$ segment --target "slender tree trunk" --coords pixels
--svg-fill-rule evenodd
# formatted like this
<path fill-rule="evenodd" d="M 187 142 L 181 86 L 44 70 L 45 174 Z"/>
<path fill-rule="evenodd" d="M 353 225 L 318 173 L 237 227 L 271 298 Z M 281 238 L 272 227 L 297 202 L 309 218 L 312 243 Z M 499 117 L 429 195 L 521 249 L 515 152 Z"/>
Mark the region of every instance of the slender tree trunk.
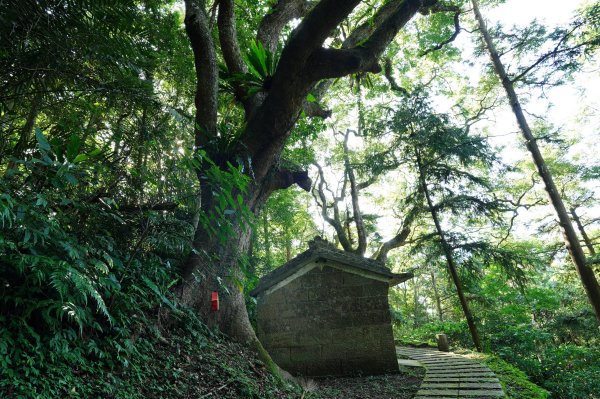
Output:
<path fill-rule="evenodd" d="M 263 234 L 264 240 L 265 258 L 265 262 L 266 266 L 269 271 L 273 269 L 273 263 L 271 247 L 271 243 L 269 229 L 268 211 L 263 211 L 262 220 L 263 218 Z"/>
<path fill-rule="evenodd" d="M 414 310 L 414 326 L 417 327 L 419 326 L 419 322 L 418 311 L 419 313 L 418 304 L 419 306 L 418 297 L 418 289 L 416 281 L 417 281 L 416 277 L 412 279 L 413 288 Z"/>
<path fill-rule="evenodd" d="M 575 208 L 570 208 L 570 212 L 574 220 L 590 254 L 591 255 L 595 255 L 596 253 L 592 243 L 589 237 L 586 232 L 584 227 L 577 213 Z"/>
<path fill-rule="evenodd" d="M 18 141 L 13 149 L 12 153 L 15 158 L 19 159 L 23 158 L 24 154 L 27 149 L 33 135 L 33 132 L 37 118 L 40 108 L 42 97 L 41 93 L 37 93 L 32 100 L 29 112 Z M 11 169 L 14 165 L 11 161 L 7 169 Z"/>
<path fill-rule="evenodd" d="M 566 247 L 580 277 L 582 283 L 600 323 L 600 287 L 593 271 L 587 264 L 586 258 L 559 192 L 537 144 L 536 140 L 529 126 L 514 88 L 514 85 L 507 73 L 493 42 L 479 9 L 477 0 L 472 0 L 473 9 L 478 22 L 480 31 L 491 58 L 496 73 L 501 81 L 520 129 L 538 172 L 543 181 L 550 200 L 556 212 L 563 235 Z"/>
<path fill-rule="evenodd" d="M 363 257 L 367 248 L 367 236 L 363 218 L 359 203 L 359 190 L 357 186 L 355 174 L 350 162 L 349 150 L 348 145 L 348 141 L 350 134 L 350 130 L 347 130 L 343 145 L 344 147 L 344 162 L 347 175 L 350 182 L 352 206 L 353 210 L 354 221 L 357 231 L 357 247 L 355 252 Z M 362 135 L 362 130 L 364 114 L 362 104 L 362 96 L 360 82 L 358 84 L 357 104 L 359 117 L 358 124 L 358 135 Z"/>
<path fill-rule="evenodd" d="M 436 228 L 437 233 L 440 238 L 443 251 L 446 258 L 448 269 L 456 289 L 463 312 L 467 321 L 473 342 L 478 352 L 483 351 L 479 334 L 476 326 L 475 321 L 464 293 L 451 248 L 446 239 L 445 234 L 441 226 L 437 212 L 433 205 L 423 170 L 421 158 L 418 149 L 415 149 L 418 167 L 420 184 L 424 193 L 430 212 Z"/>
<path fill-rule="evenodd" d="M 257 234 L 253 232 L 250 239 L 249 247 L 248 252 L 249 272 L 251 275 L 256 276 L 257 272 L 257 267 L 256 269 L 257 264 L 256 259 L 254 252 L 257 244 Z"/>
<path fill-rule="evenodd" d="M 440 322 L 443 322 L 443 316 L 441 304 L 441 300 L 439 294 L 436 281 L 435 273 L 432 270 L 431 274 L 432 284 L 436 305 L 438 316 Z"/>
<path fill-rule="evenodd" d="M 286 252 L 286 262 L 291 260 L 292 246 L 292 239 L 290 235 L 289 226 L 286 224 L 284 227 L 285 246 Z"/>

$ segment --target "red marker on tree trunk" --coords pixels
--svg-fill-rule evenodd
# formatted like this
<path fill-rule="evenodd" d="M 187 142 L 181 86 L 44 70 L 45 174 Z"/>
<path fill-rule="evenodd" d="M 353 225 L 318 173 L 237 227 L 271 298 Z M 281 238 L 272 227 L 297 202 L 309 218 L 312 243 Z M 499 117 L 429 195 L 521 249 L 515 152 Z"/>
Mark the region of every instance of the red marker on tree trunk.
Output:
<path fill-rule="evenodd" d="M 218 292 L 214 291 L 213 291 L 211 295 L 211 310 L 214 311 L 218 311 L 219 309 L 219 299 Z"/>

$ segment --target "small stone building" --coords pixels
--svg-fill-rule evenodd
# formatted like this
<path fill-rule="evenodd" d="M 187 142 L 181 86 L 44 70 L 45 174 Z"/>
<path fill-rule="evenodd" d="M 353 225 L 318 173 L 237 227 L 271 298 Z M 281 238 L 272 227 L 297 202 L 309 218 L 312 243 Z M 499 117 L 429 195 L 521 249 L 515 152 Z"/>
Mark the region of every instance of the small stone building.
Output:
<path fill-rule="evenodd" d="M 263 345 L 278 365 L 292 374 L 308 376 L 341 375 L 368 375 L 398 372 L 398 367 L 392 331 L 388 299 L 388 288 L 411 278 L 411 274 L 394 274 L 380 262 L 339 250 L 321 239 L 316 239 L 309 244 L 309 249 L 262 278 L 250 295 L 257 297 L 257 334 Z"/>

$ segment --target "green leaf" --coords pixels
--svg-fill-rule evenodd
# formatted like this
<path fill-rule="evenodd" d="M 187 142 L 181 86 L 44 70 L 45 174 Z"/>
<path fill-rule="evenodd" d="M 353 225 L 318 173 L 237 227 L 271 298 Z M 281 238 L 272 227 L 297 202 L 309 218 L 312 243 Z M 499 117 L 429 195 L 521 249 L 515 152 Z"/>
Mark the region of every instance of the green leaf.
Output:
<path fill-rule="evenodd" d="M 84 161 L 88 159 L 88 155 L 84 154 L 78 154 L 73 160 L 72 162 L 75 163 L 79 163 Z"/>
<path fill-rule="evenodd" d="M 81 141 L 79 137 L 75 135 L 71 135 L 68 142 L 66 156 L 67 156 L 67 160 L 74 162 L 74 160 L 78 155 L 81 145 Z"/>
<path fill-rule="evenodd" d="M 77 185 L 79 182 L 77 178 L 75 176 L 70 173 L 65 173 L 65 177 L 68 182 L 74 185 Z"/>
<path fill-rule="evenodd" d="M 102 153 L 102 149 L 98 148 L 95 149 L 91 151 L 87 154 L 90 157 L 94 157 Z"/>
<path fill-rule="evenodd" d="M 307 97 L 306 98 L 307 101 L 313 103 L 311 102 L 316 102 L 316 98 L 315 97 L 312 93 L 308 93 Z"/>
<path fill-rule="evenodd" d="M 40 194 L 37 194 L 37 197 L 36 206 L 46 207 L 48 204 L 48 203 L 44 196 Z"/>
<path fill-rule="evenodd" d="M 35 128 L 35 131 L 36 139 L 38 143 L 38 147 L 43 151 L 49 151 L 51 150 L 51 146 L 42 132 L 39 128 Z"/>
<path fill-rule="evenodd" d="M 178 311 L 178 310 L 175 306 L 172 301 L 171 301 L 165 296 L 162 293 L 156 284 L 145 276 L 142 276 L 142 279 L 147 286 L 161 299 L 163 303 L 164 303 L 168 306 L 174 311 Z"/>

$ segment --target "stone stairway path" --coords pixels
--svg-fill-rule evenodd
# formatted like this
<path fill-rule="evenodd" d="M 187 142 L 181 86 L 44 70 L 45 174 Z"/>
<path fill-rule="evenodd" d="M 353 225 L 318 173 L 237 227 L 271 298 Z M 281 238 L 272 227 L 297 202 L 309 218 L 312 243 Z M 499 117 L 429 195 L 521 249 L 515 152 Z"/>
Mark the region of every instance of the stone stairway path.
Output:
<path fill-rule="evenodd" d="M 448 399 L 452 398 L 473 399 L 497 399 L 506 397 L 503 391 L 498 379 L 490 369 L 478 362 L 450 352 L 441 352 L 436 350 L 419 348 L 397 347 L 397 353 L 419 362 L 426 368 L 426 374 L 415 399 Z"/>

